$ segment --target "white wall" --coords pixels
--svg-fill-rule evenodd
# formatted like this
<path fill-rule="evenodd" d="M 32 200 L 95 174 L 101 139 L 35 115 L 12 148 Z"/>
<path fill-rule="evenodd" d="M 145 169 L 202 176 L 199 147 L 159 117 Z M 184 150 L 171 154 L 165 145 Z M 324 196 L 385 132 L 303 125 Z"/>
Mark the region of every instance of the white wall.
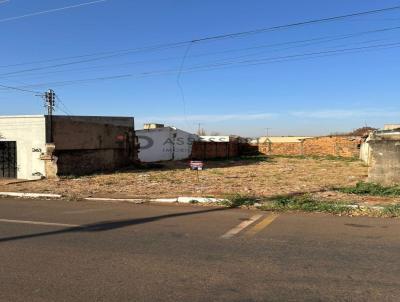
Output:
<path fill-rule="evenodd" d="M 165 127 L 163 128 L 145 130 L 136 130 L 136 135 L 138 136 L 140 145 L 139 156 L 140 161 L 145 162 L 153 162 L 173 160 L 181 160 L 189 158 L 191 154 L 192 145 L 192 141 L 197 139 L 196 135 L 177 129 L 169 127 Z M 150 142 L 152 144 L 150 148 L 148 147 Z"/>
<path fill-rule="evenodd" d="M 369 139 L 368 139 L 362 143 L 360 149 L 360 158 L 365 164 L 369 165 L 371 162 L 371 154 L 372 150 L 370 144 L 368 143 L 369 141 Z"/>
<path fill-rule="evenodd" d="M 192 150 L 192 142 L 198 140 L 198 136 L 194 134 L 183 131 L 179 129 L 176 129 L 175 150 L 174 156 L 174 160 L 180 160 L 187 159 L 190 157 Z"/>
<path fill-rule="evenodd" d="M 42 177 L 40 175 L 45 176 L 45 163 L 40 158 L 41 153 L 45 151 L 45 145 L 46 141 L 45 118 L 44 116 L 14 116 L 8 117 L 0 116 L 0 141 L 16 141 L 17 149 L 17 178 L 22 179 L 38 179 Z M 36 172 L 39 176 L 33 176 Z M 36 151 L 42 150 L 39 152 L 34 152 L 33 149 Z"/>

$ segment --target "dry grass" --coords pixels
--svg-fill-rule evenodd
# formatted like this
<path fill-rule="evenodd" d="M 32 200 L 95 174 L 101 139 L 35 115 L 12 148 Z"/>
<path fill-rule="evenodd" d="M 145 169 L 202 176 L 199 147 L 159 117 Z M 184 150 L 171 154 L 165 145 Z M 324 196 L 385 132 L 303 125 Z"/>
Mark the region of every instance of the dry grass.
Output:
<path fill-rule="evenodd" d="M 56 181 L 46 180 L 6 185 L 0 182 L 0 191 L 45 192 L 59 193 L 71 197 L 105 196 L 120 197 L 165 197 L 188 196 L 213 196 L 218 197 L 233 194 L 238 194 L 260 196 L 270 196 L 302 192 L 320 191 L 332 187 L 352 186 L 367 177 L 367 169 L 361 162 L 340 160 L 307 158 L 286 158 L 278 157 L 265 161 L 245 160 L 225 161 L 221 162 L 213 161 L 206 163 L 206 169 L 199 172 L 199 180 L 198 182 L 196 172 L 188 170 L 188 164 L 183 162 L 173 163 L 166 163 L 164 168 L 156 170 L 133 170 L 107 174 L 101 174 L 76 178 L 66 178 Z"/>

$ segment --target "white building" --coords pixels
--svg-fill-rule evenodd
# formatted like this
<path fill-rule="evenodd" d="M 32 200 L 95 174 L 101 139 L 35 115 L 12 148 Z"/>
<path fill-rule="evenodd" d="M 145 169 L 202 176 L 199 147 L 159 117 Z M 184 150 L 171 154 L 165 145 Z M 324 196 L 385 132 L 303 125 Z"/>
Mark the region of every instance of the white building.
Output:
<path fill-rule="evenodd" d="M 189 158 L 191 154 L 193 141 L 197 141 L 199 136 L 173 127 L 164 127 L 164 125 L 159 125 L 156 127 L 147 127 L 147 129 L 139 130 L 136 131 L 140 146 L 139 151 L 139 160 L 142 162 L 152 162 L 176 160 L 181 160 Z"/>
<path fill-rule="evenodd" d="M 30 179 L 39 179 L 45 175 L 45 162 L 40 158 L 42 150 L 45 150 L 46 142 L 46 121 L 45 116 L 2 116 L 0 119 L 0 177 Z"/>

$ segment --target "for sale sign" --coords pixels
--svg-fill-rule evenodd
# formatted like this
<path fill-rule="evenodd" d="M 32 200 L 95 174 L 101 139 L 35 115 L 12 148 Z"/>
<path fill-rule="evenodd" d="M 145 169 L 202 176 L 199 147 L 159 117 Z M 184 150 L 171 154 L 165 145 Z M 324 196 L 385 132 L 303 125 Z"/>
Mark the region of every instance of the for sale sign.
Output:
<path fill-rule="evenodd" d="M 204 163 L 201 161 L 190 161 L 190 166 L 191 170 L 203 170 L 204 166 Z"/>

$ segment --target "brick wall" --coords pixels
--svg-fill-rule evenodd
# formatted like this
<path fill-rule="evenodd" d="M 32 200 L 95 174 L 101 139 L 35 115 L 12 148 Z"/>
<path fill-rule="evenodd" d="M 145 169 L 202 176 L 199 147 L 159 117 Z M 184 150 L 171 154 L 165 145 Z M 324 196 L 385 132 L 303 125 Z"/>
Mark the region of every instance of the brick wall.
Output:
<path fill-rule="evenodd" d="M 198 141 L 194 142 L 193 141 L 191 159 L 202 160 L 218 158 L 230 158 L 239 156 L 239 144 L 236 142 L 224 143 L 226 142 L 196 142 Z"/>
<path fill-rule="evenodd" d="M 304 140 L 303 145 L 303 151 L 304 155 L 309 155 L 328 156 L 326 155 L 345 157 L 359 157 L 360 150 L 361 138 L 354 137 L 338 136 L 333 136 L 331 137 L 318 137 Z"/>
<path fill-rule="evenodd" d="M 328 136 L 326 137 L 318 137 L 305 139 L 299 142 L 293 143 L 294 142 L 286 143 L 273 143 L 259 144 L 259 152 L 263 154 L 272 155 L 294 155 L 317 156 L 329 156 L 352 157 L 359 157 L 360 145 L 363 140 L 359 137 L 337 136 Z"/>
<path fill-rule="evenodd" d="M 272 143 L 260 144 L 259 147 L 259 152 L 263 154 L 272 155 L 301 155 L 302 153 L 302 146 L 301 142 L 297 143 L 289 142 L 291 143 Z"/>

